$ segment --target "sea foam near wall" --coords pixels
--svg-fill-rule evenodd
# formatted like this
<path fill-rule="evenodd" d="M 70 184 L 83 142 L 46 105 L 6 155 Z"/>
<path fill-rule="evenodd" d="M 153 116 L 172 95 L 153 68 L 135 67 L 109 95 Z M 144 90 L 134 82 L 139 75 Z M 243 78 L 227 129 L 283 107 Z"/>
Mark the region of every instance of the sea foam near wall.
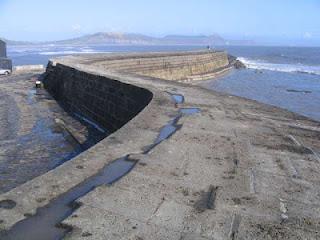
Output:
<path fill-rule="evenodd" d="M 245 64 L 247 68 L 262 70 L 266 70 L 283 72 L 292 73 L 304 73 L 309 74 L 320 75 L 320 66 L 311 66 L 300 64 L 288 64 L 272 63 L 261 60 L 253 60 L 246 58 L 242 57 L 238 57 L 238 60 Z"/>

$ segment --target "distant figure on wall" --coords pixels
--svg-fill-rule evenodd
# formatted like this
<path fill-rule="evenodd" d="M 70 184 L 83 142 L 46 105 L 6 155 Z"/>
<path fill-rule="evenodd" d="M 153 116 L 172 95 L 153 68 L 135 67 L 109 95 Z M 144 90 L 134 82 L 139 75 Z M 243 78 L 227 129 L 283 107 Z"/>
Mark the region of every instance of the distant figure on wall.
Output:
<path fill-rule="evenodd" d="M 213 48 L 209 45 L 206 47 L 208 51 L 215 52 L 214 48 Z"/>

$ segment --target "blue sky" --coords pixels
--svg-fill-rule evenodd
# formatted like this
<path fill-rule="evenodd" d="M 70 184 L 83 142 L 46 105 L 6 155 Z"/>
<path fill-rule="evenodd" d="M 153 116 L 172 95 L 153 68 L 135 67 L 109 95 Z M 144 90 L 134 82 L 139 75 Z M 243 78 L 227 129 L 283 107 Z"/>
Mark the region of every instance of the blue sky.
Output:
<path fill-rule="evenodd" d="M 154 36 L 163 36 L 169 34 L 178 34 L 193 35 L 217 33 L 229 39 L 251 39 L 261 42 L 292 44 L 320 45 L 320 0 L 195 0 L 94 0 L 56 0 L 52 1 L 34 0 L 0 0 L 0 37 L 16 40 L 55 40 L 68 38 L 101 31 L 112 32 L 130 32 L 146 34 Z"/>

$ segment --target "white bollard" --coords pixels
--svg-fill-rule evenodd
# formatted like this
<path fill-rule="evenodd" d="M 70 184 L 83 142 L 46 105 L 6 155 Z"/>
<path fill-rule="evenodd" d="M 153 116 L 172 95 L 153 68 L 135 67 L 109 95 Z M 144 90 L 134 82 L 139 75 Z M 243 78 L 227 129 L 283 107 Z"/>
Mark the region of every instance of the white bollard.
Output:
<path fill-rule="evenodd" d="M 42 85 L 41 81 L 36 81 L 36 88 L 41 88 L 42 86 Z"/>

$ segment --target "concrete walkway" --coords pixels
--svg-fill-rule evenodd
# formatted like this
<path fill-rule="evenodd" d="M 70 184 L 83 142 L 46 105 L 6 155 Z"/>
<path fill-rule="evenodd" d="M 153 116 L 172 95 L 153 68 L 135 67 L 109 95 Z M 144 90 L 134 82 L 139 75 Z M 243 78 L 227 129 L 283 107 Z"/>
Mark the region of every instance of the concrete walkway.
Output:
<path fill-rule="evenodd" d="M 319 190 L 319 175 L 320 171 L 319 158 L 303 146 L 319 149 L 319 131 L 304 130 L 303 126 L 317 126 L 294 115 L 277 109 L 234 97 L 221 95 L 200 89 L 176 86 L 178 92 L 185 96 L 186 102 L 181 107 L 199 107 L 201 112 L 191 116 L 184 116 L 179 122 L 183 127 L 169 139 L 161 144 L 149 154 L 138 156 L 140 162 L 129 175 L 111 186 L 101 186 L 80 200 L 82 207 L 63 223 L 74 226 L 74 230 L 67 239 L 78 239 L 86 235 L 86 239 L 316 239 L 320 238 L 319 226 Z M 296 128 L 292 124 L 303 125 Z"/>

